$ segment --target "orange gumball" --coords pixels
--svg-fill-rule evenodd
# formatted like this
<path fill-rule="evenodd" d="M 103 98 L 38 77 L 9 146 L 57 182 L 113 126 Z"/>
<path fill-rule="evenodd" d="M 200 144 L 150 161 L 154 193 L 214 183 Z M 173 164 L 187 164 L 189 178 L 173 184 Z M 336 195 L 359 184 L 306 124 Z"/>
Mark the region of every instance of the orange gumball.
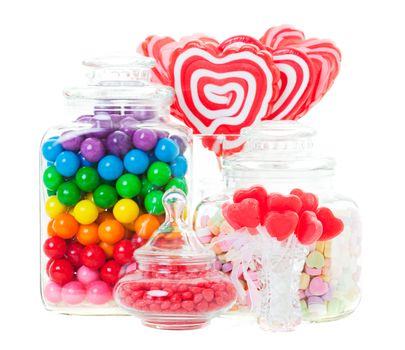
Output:
<path fill-rule="evenodd" d="M 114 216 L 113 216 L 112 212 L 107 211 L 103 211 L 103 212 L 99 214 L 97 221 L 98 224 L 100 224 L 105 221 L 108 220 L 114 220 Z"/>
<path fill-rule="evenodd" d="M 98 226 L 95 222 L 91 224 L 85 225 L 80 225 L 79 230 L 76 236 L 77 239 L 81 244 L 86 245 L 97 244 L 99 241 L 98 230 Z"/>
<path fill-rule="evenodd" d="M 116 220 L 106 220 L 99 225 L 98 231 L 98 235 L 101 241 L 102 241 L 109 244 L 114 244 L 121 240 L 124 237 L 125 233 L 125 229 L 123 225 L 119 222 Z"/>
<path fill-rule="evenodd" d="M 47 227 L 47 232 L 48 236 L 52 237 L 56 235 L 56 233 L 53 228 L 53 226 L 54 220 L 52 220 L 48 222 Z"/>
<path fill-rule="evenodd" d="M 159 228 L 160 224 L 160 223 L 157 217 L 153 215 L 149 214 L 144 214 L 140 216 L 139 216 L 135 222 L 135 231 L 137 235 L 143 239 L 149 239 L 157 228 Z"/>
<path fill-rule="evenodd" d="M 79 229 L 79 224 L 76 220 L 71 214 L 65 213 L 61 213 L 56 216 L 53 223 L 52 227 L 58 236 L 65 239 L 69 239 L 74 237 L 77 233 Z"/>
<path fill-rule="evenodd" d="M 113 255 L 114 245 L 106 243 L 102 241 L 98 244 L 100 248 L 102 248 L 107 258 L 109 258 L 113 257 Z"/>

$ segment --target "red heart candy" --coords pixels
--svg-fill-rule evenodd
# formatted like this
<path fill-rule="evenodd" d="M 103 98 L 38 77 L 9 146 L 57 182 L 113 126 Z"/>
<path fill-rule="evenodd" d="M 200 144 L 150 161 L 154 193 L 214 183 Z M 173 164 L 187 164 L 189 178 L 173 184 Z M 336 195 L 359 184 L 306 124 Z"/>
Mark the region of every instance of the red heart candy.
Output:
<path fill-rule="evenodd" d="M 228 215 L 228 211 L 230 204 L 231 203 L 224 203 L 222 206 L 222 214 L 226 221 L 236 230 L 240 229 L 241 227 L 238 223 L 234 222 Z"/>
<path fill-rule="evenodd" d="M 322 241 L 329 240 L 337 236 L 342 232 L 344 228 L 344 224 L 342 220 L 334 216 L 333 212 L 328 208 L 322 207 L 318 209 L 316 214 L 318 219 L 323 225 L 323 231 L 321 237 L 318 239 Z"/>
<path fill-rule="evenodd" d="M 289 195 L 285 196 L 281 194 L 277 193 L 272 193 L 268 195 L 267 200 L 267 210 L 270 211 L 275 211 L 282 212 L 288 210 L 290 210 L 298 213 L 300 211 L 302 204 L 300 198 L 295 195 Z"/>
<path fill-rule="evenodd" d="M 260 223 L 260 215 L 259 204 L 257 200 L 252 198 L 247 198 L 238 203 L 234 203 L 229 205 L 227 209 L 227 216 L 231 221 L 236 223 L 242 227 L 257 227 Z"/>
<path fill-rule="evenodd" d="M 234 192 L 233 199 L 234 203 L 240 203 L 243 199 L 250 198 L 256 199 L 258 201 L 259 205 L 261 221 L 263 222 L 264 217 L 267 212 L 267 193 L 265 189 L 261 186 L 253 186 L 247 189 L 241 189 Z"/>
<path fill-rule="evenodd" d="M 264 222 L 264 226 L 265 226 L 270 236 L 275 237 L 278 241 L 282 241 L 293 233 L 297 225 L 299 218 L 297 213 L 289 210 L 282 213 L 273 211 L 268 213 L 265 218 Z"/>
<path fill-rule="evenodd" d="M 297 227 L 295 231 L 296 236 L 300 243 L 305 245 L 309 245 L 317 241 L 321 237 L 323 229 L 322 222 L 318 220 L 315 212 L 309 211 L 304 211 L 301 215 L 298 222 Z"/>
<path fill-rule="evenodd" d="M 305 192 L 300 189 L 293 189 L 290 193 L 294 195 L 295 195 L 301 199 L 302 205 L 300 212 L 302 213 L 306 210 L 315 212 L 317 208 L 319 203 L 318 198 L 315 194 L 307 192 Z"/>

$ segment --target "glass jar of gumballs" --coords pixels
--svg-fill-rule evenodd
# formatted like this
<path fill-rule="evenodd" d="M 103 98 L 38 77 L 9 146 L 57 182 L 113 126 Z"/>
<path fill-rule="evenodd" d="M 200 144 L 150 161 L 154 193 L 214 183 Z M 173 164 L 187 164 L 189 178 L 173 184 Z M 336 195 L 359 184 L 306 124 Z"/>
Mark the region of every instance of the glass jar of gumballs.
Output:
<path fill-rule="evenodd" d="M 238 151 L 223 159 L 223 173 L 226 191 L 204 199 L 197 207 L 194 218 L 194 227 L 201 241 L 212 247 L 217 256 L 216 267 L 230 276 L 238 293 L 238 302 L 233 309 L 264 320 L 264 328 L 291 329 L 302 320 L 317 322 L 338 319 L 354 311 L 360 299 L 359 279 L 360 275 L 359 257 L 361 246 L 361 231 L 359 215 L 356 204 L 348 198 L 337 193 L 333 187 L 334 159 L 316 156 L 313 151 L 314 130 L 292 121 L 269 121 L 261 123 L 260 128 L 244 129 L 241 136 L 244 145 Z"/>
<path fill-rule="evenodd" d="M 112 290 L 120 277 L 137 268 L 132 253 L 145 243 L 164 220 L 163 193 L 168 189 L 174 187 L 188 193 L 189 164 L 191 153 L 191 130 L 169 120 L 169 108 L 173 95 L 171 88 L 150 83 L 150 74 L 155 61 L 144 57 L 111 57 L 85 61 L 84 66 L 88 71 L 89 84 L 82 87 L 66 89 L 64 93 L 67 100 L 67 110 L 73 122 L 47 130 L 42 142 L 40 166 L 42 183 L 41 190 L 41 290 L 45 308 L 69 314 L 123 314 L 124 310 L 117 307 L 112 295 Z"/>

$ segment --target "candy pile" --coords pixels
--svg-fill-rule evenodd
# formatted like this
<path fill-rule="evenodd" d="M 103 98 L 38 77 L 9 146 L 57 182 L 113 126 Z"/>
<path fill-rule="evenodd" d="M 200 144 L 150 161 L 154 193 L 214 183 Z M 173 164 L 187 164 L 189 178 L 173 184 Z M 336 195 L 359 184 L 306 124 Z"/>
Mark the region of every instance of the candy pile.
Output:
<path fill-rule="evenodd" d="M 78 304 L 85 301 L 91 304 L 104 304 L 112 299 L 112 288 L 126 269 L 134 269 L 133 250 L 144 244 L 160 225 L 164 211 L 162 200 L 163 193 L 167 188 L 177 187 L 187 192 L 186 176 L 188 164 L 184 155 L 187 145 L 183 139 L 176 135 L 170 135 L 165 131 L 144 127 L 135 118 L 117 115 L 97 115 L 79 117 L 80 123 L 88 123 L 90 127 L 83 131 L 79 129 L 65 132 L 61 136 L 48 139 L 42 144 L 42 154 L 48 163 L 43 175 L 43 183 L 49 194 L 45 204 L 45 211 L 50 220 L 48 224 L 48 236 L 43 245 L 43 250 L 48 259 L 46 270 L 50 280 L 44 289 L 44 295 L 47 301 L 54 303 Z"/>

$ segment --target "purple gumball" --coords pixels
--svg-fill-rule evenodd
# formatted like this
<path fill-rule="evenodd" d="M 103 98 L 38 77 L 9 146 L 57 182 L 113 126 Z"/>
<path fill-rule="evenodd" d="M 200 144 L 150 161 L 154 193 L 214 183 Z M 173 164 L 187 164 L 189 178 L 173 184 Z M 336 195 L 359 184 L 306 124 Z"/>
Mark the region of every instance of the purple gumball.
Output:
<path fill-rule="evenodd" d="M 105 149 L 103 144 L 102 141 L 97 138 L 93 137 L 89 137 L 84 140 L 81 145 L 80 150 L 81 153 L 88 161 L 93 162 L 98 162 L 105 154 Z"/>
<path fill-rule="evenodd" d="M 178 146 L 181 154 L 183 154 L 185 151 L 187 147 L 186 141 L 181 137 L 177 135 L 171 135 L 169 138 L 175 142 Z"/>
<path fill-rule="evenodd" d="M 155 110 L 141 109 L 137 108 L 139 109 L 129 109 L 125 111 L 126 116 L 129 116 L 139 121 L 145 121 L 153 119 L 157 117 L 157 114 Z"/>
<path fill-rule="evenodd" d="M 80 150 L 80 147 L 83 140 L 83 137 L 78 134 L 77 132 L 71 131 L 72 132 L 67 132 L 63 133 L 59 140 L 61 143 L 62 147 L 66 150 L 72 151 L 76 152 L 76 151 Z"/>
<path fill-rule="evenodd" d="M 121 119 L 120 123 L 120 127 L 119 129 L 124 132 L 132 138 L 133 135 L 137 128 L 136 127 L 136 126 L 138 123 L 135 119 L 130 116 L 126 116 L 125 118 Z"/>
<path fill-rule="evenodd" d="M 108 135 L 106 141 L 106 147 L 109 152 L 110 153 L 120 157 L 124 156 L 131 148 L 131 140 L 129 136 L 125 133 L 122 131 L 117 130 Z"/>
<path fill-rule="evenodd" d="M 148 129 L 139 129 L 137 130 L 136 130 L 132 137 L 132 141 L 134 146 L 139 149 L 144 151 L 148 151 L 152 150 L 155 146 L 157 142 L 158 138 L 156 133 L 154 130 Z"/>

